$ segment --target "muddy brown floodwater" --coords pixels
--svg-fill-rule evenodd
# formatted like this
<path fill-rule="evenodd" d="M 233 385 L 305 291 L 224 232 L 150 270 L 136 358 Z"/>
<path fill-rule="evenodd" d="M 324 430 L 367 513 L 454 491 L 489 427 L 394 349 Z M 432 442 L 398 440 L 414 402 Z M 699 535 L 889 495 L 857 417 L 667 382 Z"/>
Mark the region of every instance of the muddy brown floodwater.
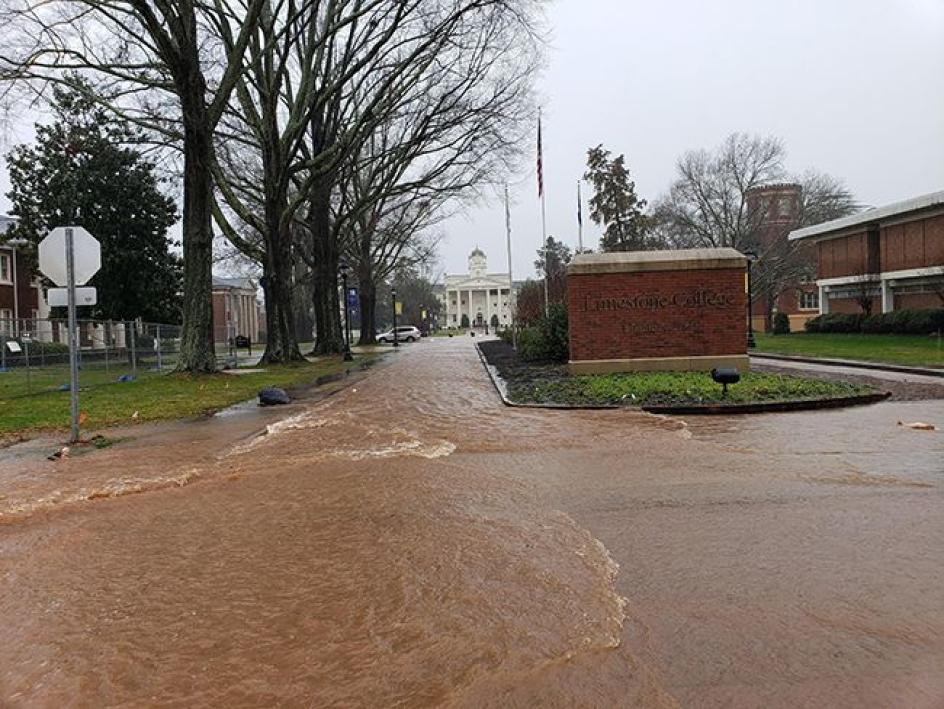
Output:
<path fill-rule="evenodd" d="M 944 401 L 894 402 L 843 411 L 681 420 L 626 411 L 570 412 L 502 408 L 469 339 L 417 342 L 353 387 L 269 425 L 266 435 L 232 437 L 211 455 L 187 445 L 118 446 L 30 474 L 0 471 L 0 706 L 605 707 L 943 707 L 944 696 L 944 435 L 896 426 L 898 419 L 944 423 Z"/>

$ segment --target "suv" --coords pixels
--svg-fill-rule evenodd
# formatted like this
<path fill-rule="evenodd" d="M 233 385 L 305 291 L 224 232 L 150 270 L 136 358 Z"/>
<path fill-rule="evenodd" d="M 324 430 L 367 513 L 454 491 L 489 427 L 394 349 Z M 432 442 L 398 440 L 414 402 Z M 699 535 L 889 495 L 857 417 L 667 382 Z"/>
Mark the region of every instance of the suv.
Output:
<path fill-rule="evenodd" d="M 398 326 L 396 329 L 396 340 L 399 342 L 413 342 L 420 339 L 421 333 L 419 329 L 414 326 Z M 386 332 L 382 333 L 377 336 L 377 341 L 381 343 L 390 343 L 394 342 L 394 330 L 391 329 Z"/>

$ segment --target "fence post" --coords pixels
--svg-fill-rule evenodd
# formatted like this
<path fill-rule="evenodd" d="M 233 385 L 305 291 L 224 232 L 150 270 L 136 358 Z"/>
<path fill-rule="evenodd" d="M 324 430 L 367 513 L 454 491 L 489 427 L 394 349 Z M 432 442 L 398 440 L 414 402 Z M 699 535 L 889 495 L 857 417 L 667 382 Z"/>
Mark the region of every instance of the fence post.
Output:
<path fill-rule="evenodd" d="M 29 351 L 30 339 L 24 339 L 23 343 L 24 349 L 25 361 L 27 377 L 27 395 L 31 394 L 31 379 L 30 362 Z"/>
<path fill-rule="evenodd" d="M 156 325 L 156 329 L 155 346 L 157 354 L 157 368 L 159 373 L 162 372 L 162 356 L 160 334 L 160 324 Z"/>
<path fill-rule="evenodd" d="M 130 338 L 131 355 L 132 377 L 136 378 L 137 373 L 136 340 L 136 321 L 129 321 L 130 329 Z"/>
<path fill-rule="evenodd" d="M 102 322 L 103 332 L 103 337 L 105 350 L 104 354 L 105 362 L 106 380 L 109 375 L 109 351 L 108 353 L 111 328 L 111 321 Z"/>

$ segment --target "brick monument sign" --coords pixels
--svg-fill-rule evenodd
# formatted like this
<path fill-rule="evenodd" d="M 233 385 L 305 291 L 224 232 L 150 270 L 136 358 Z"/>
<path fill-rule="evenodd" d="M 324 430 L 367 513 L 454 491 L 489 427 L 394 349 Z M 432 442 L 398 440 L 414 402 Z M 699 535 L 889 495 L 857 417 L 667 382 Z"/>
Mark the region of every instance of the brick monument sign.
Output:
<path fill-rule="evenodd" d="M 667 251 L 578 254 L 568 267 L 568 300 L 571 373 L 582 374 L 628 371 L 682 370 L 706 371 L 716 367 L 735 367 L 742 371 L 748 370 L 745 278 L 746 258 L 733 248 Z"/>

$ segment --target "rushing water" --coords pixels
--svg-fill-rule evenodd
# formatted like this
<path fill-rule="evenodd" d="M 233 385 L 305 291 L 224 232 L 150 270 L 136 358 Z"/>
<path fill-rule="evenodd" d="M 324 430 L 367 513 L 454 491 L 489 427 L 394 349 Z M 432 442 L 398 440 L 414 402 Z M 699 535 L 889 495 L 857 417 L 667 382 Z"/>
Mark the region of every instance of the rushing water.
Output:
<path fill-rule="evenodd" d="M 625 411 L 571 412 L 502 408 L 468 340 L 440 340 L 405 347 L 396 360 L 329 400 L 306 406 L 249 437 L 250 423 L 204 434 L 175 430 L 151 442 L 0 474 L 0 706 L 678 706 L 944 706 L 944 558 L 942 554 L 942 437 L 884 425 L 887 418 L 942 415 L 940 402 L 811 415 L 681 421 Z"/>

